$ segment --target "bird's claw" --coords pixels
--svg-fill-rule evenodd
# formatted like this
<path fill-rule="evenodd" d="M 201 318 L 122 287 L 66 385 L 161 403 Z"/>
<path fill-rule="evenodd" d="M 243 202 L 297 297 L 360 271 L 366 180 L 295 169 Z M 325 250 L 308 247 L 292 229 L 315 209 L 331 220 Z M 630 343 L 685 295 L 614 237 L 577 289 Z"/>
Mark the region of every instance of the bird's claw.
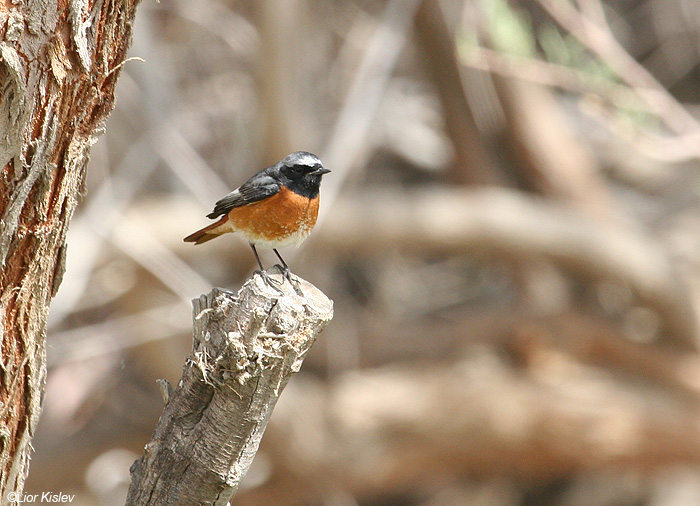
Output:
<path fill-rule="evenodd" d="M 291 272 L 288 267 L 280 264 L 275 264 L 275 265 L 283 276 L 290 284 L 294 290 L 297 295 L 302 296 L 303 294 L 301 290 L 301 286 L 298 278 L 293 278 Z"/>
<path fill-rule="evenodd" d="M 263 270 L 255 270 L 253 274 L 259 274 L 267 285 L 269 286 L 282 295 L 284 292 L 279 288 L 284 282 L 278 282 L 271 278 L 267 272 Z"/>

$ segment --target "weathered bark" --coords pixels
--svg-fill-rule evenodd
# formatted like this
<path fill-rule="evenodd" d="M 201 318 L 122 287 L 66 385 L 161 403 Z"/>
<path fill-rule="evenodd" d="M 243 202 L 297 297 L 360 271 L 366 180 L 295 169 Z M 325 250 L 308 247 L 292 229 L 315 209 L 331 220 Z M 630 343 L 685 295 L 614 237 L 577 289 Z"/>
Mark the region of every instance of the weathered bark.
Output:
<path fill-rule="evenodd" d="M 66 232 L 83 184 L 91 146 L 104 128 L 105 121 L 114 104 L 114 87 L 131 41 L 133 17 L 138 0 L 31 0 L 23 2 L 0 2 L 0 168 L 0 321 L 2 332 L 2 361 L 0 365 L 0 494 L 2 504 L 8 504 L 8 493 L 22 490 L 28 468 L 30 444 L 39 416 L 45 375 L 45 331 L 49 304 L 62 279 L 66 250 Z"/>
<path fill-rule="evenodd" d="M 256 274 L 237 294 L 216 289 L 194 301 L 194 340 L 192 353 L 186 361 L 182 377 L 176 388 L 165 392 L 166 406 L 143 456 L 132 467 L 132 481 L 126 504 L 130 506 L 162 505 L 177 506 L 208 504 L 226 506 L 250 466 L 278 398 L 292 375 L 299 370 L 317 335 L 331 319 L 333 314 L 332 302 L 320 291 L 307 282 L 298 278 L 301 295 L 286 281 L 276 290 Z M 273 270 L 267 274 L 281 284 L 284 278 Z"/>

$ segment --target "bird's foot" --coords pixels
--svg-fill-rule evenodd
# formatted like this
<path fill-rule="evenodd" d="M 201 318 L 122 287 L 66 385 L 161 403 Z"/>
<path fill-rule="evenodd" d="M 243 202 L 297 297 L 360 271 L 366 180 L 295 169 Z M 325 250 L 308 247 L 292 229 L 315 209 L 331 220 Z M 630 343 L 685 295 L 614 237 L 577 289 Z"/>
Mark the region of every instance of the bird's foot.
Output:
<path fill-rule="evenodd" d="M 289 268 L 285 265 L 275 264 L 275 265 L 283 276 L 290 284 L 293 288 L 296 294 L 300 296 L 303 296 L 300 283 L 298 279 L 293 277 Z"/>
<path fill-rule="evenodd" d="M 262 278 L 266 284 L 278 292 L 281 294 L 285 293 L 279 288 L 285 281 L 280 282 L 276 281 L 272 278 L 270 276 L 266 271 L 262 270 L 255 270 L 253 274 L 259 274 Z"/>

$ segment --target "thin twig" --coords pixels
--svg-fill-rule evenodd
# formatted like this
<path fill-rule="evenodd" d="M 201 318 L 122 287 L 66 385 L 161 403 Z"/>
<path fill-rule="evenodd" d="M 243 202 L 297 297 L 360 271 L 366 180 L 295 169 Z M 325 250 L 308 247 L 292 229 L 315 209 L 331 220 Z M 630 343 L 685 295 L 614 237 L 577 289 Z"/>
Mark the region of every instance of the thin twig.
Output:
<path fill-rule="evenodd" d="M 688 150 L 693 152 L 700 159 L 700 124 L 687 109 L 685 109 L 661 83 L 626 51 L 615 38 L 607 26 L 601 26 L 591 20 L 569 2 L 557 0 L 536 0 L 552 17 L 561 26 L 568 31 L 587 48 L 599 57 L 616 72 L 620 79 L 627 83 L 647 105 L 650 109 L 662 119 L 673 132 L 679 135 Z"/>
<path fill-rule="evenodd" d="M 532 58 L 518 57 L 505 53 L 482 47 L 474 47 L 464 52 L 460 60 L 463 65 L 492 73 L 577 93 L 588 94 L 600 97 L 600 108 L 595 100 L 587 101 L 586 112 L 600 118 L 619 137 L 627 141 L 648 158 L 670 163 L 678 162 L 699 157 L 697 134 L 668 136 L 656 135 L 652 132 L 620 119 L 609 110 L 608 103 L 620 108 L 648 110 L 647 104 L 641 100 L 637 91 L 627 85 L 593 79 L 589 74 L 580 70 Z"/>

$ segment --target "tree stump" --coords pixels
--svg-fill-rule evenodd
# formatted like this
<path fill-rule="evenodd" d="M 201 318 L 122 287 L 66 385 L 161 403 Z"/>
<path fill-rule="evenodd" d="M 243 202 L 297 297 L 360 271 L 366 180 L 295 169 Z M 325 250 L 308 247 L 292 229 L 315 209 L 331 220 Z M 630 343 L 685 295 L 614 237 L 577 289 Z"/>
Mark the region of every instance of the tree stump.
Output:
<path fill-rule="evenodd" d="M 299 370 L 316 337 L 333 317 L 333 302 L 311 284 L 293 275 L 292 279 L 298 283 L 298 290 L 273 267 L 265 272 L 276 283 L 273 287 L 257 272 L 237 293 L 217 288 L 193 301 L 194 337 L 193 349 L 185 364 L 182 378 L 176 387 L 164 389 L 165 407 L 150 442 L 146 445 L 144 455 L 132 465 L 132 481 L 126 505 L 226 505 L 249 468 L 277 400 L 292 375 Z"/>

